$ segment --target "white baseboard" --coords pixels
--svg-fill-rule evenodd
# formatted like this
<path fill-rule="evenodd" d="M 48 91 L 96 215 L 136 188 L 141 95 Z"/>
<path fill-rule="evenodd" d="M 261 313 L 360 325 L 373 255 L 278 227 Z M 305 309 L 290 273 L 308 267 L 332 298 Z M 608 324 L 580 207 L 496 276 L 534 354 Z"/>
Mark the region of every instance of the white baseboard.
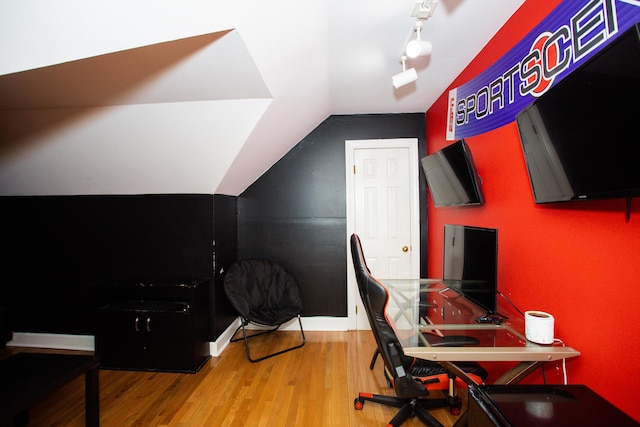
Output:
<path fill-rule="evenodd" d="M 16 347 L 48 348 L 57 349 L 91 351 L 95 351 L 95 338 L 91 335 L 76 335 L 41 333 L 32 333 L 14 332 L 12 340 L 7 343 L 7 346 Z M 348 321 L 346 317 L 330 317 L 318 316 L 316 317 L 303 317 L 302 322 L 304 331 L 344 331 L 348 330 Z M 240 324 L 239 317 L 221 334 L 216 341 L 210 343 L 210 352 L 213 357 L 219 357 L 229 343 L 232 335 Z M 281 327 L 282 330 L 299 330 L 297 319 L 294 319 Z"/>
<path fill-rule="evenodd" d="M 240 319 L 238 318 L 232 322 L 226 330 L 220 335 L 216 341 L 210 343 L 210 353 L 212 357 L 216 357 L 220 356 L 229 343 L 231 338 L 233 334 L 240 325 Z"/>
<path fill-rule="evenodd" d="M 348 321 L 347 317 L 333 317 L 317 316 L 315 317 L 302 317 L 302 323 L 304 331 L 348 331 Z M 295 330 L 299 329 L 298 323 L 295 319 L 282 326 L 282 330 Z"/>
<path fill-rule="evenodd" d="M 346 317 L 341 318 L 335 317 L 304 317 L 301 319 L 304 331 L 344 331 L 348 330 L 348 322 Z M 234 333 L 240 325 L 240 318 L 237 318 L 220 336 L 216 341 L 210 343 L 210 348 L 211 356 L 215 357 L 219 356 L 229 343 Z M 291 331 L 299 331 L 298 319 L 294 319 L 281 326 L 280 330 Z M 248 325 L 246 329 L 263 329 L 254 325 Z"/>
<path fill-rule="evenodd" d="M 334 317 L 323 317 L 319 316 L 317 317 L 302 317 L 301 319 L 304 331 L 348 331 L 348 321 L 346 317 L 342 318 Z M 299 331 L 300 327 L 297 318 L 295 318 L 284 324 L 278 329 L 286 331 Z M 270 329 L 270 327 L 251 324 L 247 325 L 247 329 L 255 330 L 266 329 Z"/>

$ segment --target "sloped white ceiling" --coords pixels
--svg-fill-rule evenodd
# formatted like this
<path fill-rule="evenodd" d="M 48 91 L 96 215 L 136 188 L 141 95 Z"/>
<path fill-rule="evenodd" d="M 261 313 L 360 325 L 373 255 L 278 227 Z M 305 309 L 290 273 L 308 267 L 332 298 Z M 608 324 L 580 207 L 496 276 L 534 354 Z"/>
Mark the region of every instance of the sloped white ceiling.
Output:
<path fill-rule="evenodd" d="M 423 35 L 435 45 L 432 57 L 411 63 L 418 71 L 419 81 L 395 92 L 391 85 L 391 76 L 400 71 L 399 55 L 411 35 L 413 0 L 322 0 L 313 2 L 245 0 L 185 0 L 180 2 L 157 0 L 83 2 L 75 0 L 5 0 L 0 6 L 0 194 L 74 194 L 198 192 L 238 195 L 330 114 L 424 112 L 524 0 L 493 0 L 489 3 L 470 0 L 441 0 L 433 17 L 425 23 Z"/>
<path fill-rule="evenodd" d="M 77 109 L 24 111 L 21 120 L 33 117 L 36 122 L 51 112 L 78 113 L 72 117 L 60 117 L 45 135 L 28 142 L 29 147 L 22 146 L 19 153 L 0 167 L 0 194 L 119 194 L 172 193 L 212 193 L 215 183 L 220 182 L 253 127 L 268 106 L 269 100 L 232 100 L 228 101 L 211 101 L 138 104 L 115 107 L 98 107 Z M 224 140 L 218 140 L 216 135 L 226 135 Z"/>
<path fill-rule="evenodd" d="M 0 133 L 3 161 L 0 168 L 0 194 L 126 194 L 168 192 L 212 193 L 271 101 L 271 96 L 237 31 L 224 31 L 99 56 L 6 75 L 0 77 L 0 118 L 3 124 Z"/>
<path fill-rule="evenodd" d="M 240 36 L 236 31 L 229 30 L 151 45 L 6 75 L 0 77 L 0 109 L 30 109 L 90 107 L 115 105 L 265 98 L 272 97 Z"/>

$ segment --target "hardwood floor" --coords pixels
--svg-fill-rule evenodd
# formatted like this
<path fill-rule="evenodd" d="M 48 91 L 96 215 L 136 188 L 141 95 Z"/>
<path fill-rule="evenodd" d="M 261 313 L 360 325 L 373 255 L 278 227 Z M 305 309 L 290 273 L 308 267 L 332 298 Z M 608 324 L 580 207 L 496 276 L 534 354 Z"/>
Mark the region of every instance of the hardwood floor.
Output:
<path fill-rule="evenodd" d="M 303 348 L 257 363 L 247 361 L 242 342 L 230 344 L 220 357 L 210 359 L 198 374 L 157 373 L 109 370 L 100 370 L 100 418 L 102 427 L 143 426 L 269 426 L 384 426 L 394 416 L 396 409 L 368 402 L 364 406 L 363 410 L 355 410 L 352 403 L 359 391 L 395 395 L 387 386 L 380 358 L 373 372 L 368 368 L 375 344 L 370 331 L 328 332 L 308 331 L 306 344 Z M 83 377 L 79 378 L 30 409 L 30 426 L 84 426 L 84 386 Z M 296 332 L 279 332 L 253 340 L 252 354 L 256 356 L 273 348 L 281 348 L 300 338 Z M 433 413 L 445 426 L 451 426 L 457 418 L 449 414 L 446 408 Z M 418 419 L 411 419 L 402 426 L 424 426 Z"/>

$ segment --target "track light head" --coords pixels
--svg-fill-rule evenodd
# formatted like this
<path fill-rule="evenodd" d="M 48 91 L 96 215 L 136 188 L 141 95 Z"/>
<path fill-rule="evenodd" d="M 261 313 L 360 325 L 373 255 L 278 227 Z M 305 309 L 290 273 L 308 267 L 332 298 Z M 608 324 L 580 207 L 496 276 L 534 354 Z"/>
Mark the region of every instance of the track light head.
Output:
<path fill-rule="evenodd" d="M 427 56 L 431 54 L 433 47 L 430 41 L 422 41 L 421 36 L 422 20 L 417 20 L 415 24 L 415 28 L 416 38 L 409 41 L 405 49 L 405 53 L 408 58 L 416 58 L 419 56 Z"/>
<path fill-rule="evenodd" d="M 397 89 L 417 80 L 417 73 L 414 67 L 393 76 L 392 80 L 394 88 Z"/>
<path fill-rule="evenodd" d="M 411 40 L 406 47 L 405 52 L 408 58 L 416 58 L 420 56 L 427 56 L 431 54 L 433 47 L 431 42 L 427 41 L 415 40 Z"/>
<path fill-rule="evenodd" d="M 407 57 L 402 55 L 401 59 L 402 67 L 403 71 L 401 73 L 397 74 L 392 77 L 392 82 L 395 89 L 397 89 L 417 80 L 417 73 L 415 68 L 406 69 L 406 63 Z"/>

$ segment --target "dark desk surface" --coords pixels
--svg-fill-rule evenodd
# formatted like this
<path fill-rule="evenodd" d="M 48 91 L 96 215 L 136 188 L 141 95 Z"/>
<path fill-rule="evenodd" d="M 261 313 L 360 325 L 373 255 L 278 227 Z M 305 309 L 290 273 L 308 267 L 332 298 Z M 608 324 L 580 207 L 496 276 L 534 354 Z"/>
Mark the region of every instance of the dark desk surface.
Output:
<path fill-rule="evenodd" d="M 95 419 L 97 413 L 97 400 L 98 386 L 97 379 L 99 363 L 99 357 L 92 355 L 79 355 L 36 353 L 19 353 L 10 357 L 0 360 L 0 425 L 10 424 L 13 417 L 23 411 L 27 411 L 31 404 L 46 396 L 68 382 L 82 374 L 86 374 L 87 421 L 89 426 L 89 419 Z M 96 414 L 90 414 L 94 410 Z"/>
<path fill-rule="evenodd" d="M 536 427 L 547 426 L 552 427 L 577 426 L 584 427 L 597 426 L 636 427 L 640 425 L 609 402 L 584 385 L 518 385 L 514 386 L 496 385 L 484 385 L 474 388 L 470 386 L 468 423 L 469 427 L 501 426 L 522 427 Z"/>

